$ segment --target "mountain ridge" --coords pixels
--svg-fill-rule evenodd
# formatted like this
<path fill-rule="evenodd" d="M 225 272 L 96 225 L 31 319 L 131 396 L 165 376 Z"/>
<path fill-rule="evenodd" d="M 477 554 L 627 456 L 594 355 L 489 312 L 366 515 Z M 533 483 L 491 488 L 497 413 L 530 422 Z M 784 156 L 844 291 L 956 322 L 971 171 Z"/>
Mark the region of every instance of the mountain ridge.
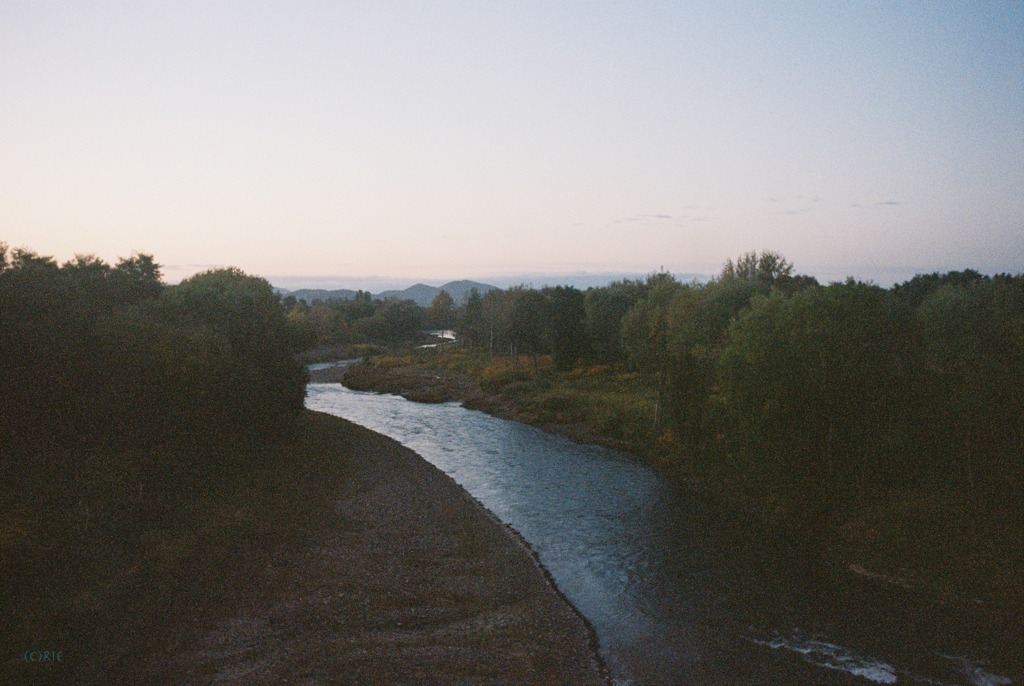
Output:
<path fill-rule="evenodd" d="M 396 299 L 401 300 L 411 300 L 420 306 L 429 307 L 438 294 L 444 289 L 458 305 L 467 299 L 472 289 L 476 288 L 481 295 L 491 290 L 498 290 L 497 286 L 469 280 L 457 280 L 438 286 L 434 286 L 418 283 L 401 290 L 385 290 L 370 296 L 376 300 Z M 333 299 L 354 299 L 358 291 L 350 289 L 305 289 L 290 290 L 278 288 L 276 291 L 284 296 L 293 297 L 297 300 L 304 300 L 309 303 Z"/>

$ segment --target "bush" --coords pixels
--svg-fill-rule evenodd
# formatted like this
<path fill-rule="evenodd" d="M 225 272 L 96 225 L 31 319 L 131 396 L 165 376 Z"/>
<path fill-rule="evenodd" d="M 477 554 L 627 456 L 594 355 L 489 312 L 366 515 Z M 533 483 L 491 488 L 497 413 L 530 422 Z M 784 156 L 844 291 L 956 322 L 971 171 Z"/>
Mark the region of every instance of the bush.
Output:
<path fill-rule="evenodd" d="M 499 360 L 484 369 L 481 375 L 480 385 L 483 390 L 493 393 L 501 392 L 504 387 L 513 382 L 520 382 L 529 380 L 532 376 L 528 371 L 513 361 Z"/>

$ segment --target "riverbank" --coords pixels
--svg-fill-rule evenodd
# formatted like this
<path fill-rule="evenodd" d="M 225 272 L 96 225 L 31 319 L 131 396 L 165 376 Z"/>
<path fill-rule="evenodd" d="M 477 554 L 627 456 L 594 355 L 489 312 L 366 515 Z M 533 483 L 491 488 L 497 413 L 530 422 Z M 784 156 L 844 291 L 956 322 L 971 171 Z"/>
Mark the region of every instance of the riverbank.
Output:
<path fill-rule="evenodd" d="M 351 389 L 393 393 L 414 400 L 433 402 L 460 401 L 467 408 L 482 410 L 498 417 L 519 421 L 584 442 L 600 444 L 628 451 L 660 470 L 688 493 L 737 512 L 769 535 L 787 535 L 770 520 L 777 515 L 771 504 L 752 496 L 728 481 L 703 478 L 691 461 L 675 456 L 665 442 L 646 434 L 655 404 L 652 391 L 620 371 L 601 368 L 579 369 L 556 376 L 541 362 L 523 359 L 517 365 L 499 360 L 485 366 L 470 355 L 402 354 L 375 358 L 346 370 L 328 370 L 321 381 L 341 381 Z M 926 595 L 954 610 L 957 606 L 990 609 L 996 622 L 1003 616 L 1018 624 L 1024 613 L 1024 545 L 1019 527 L 996 525 L 962 509 L 958 497 L 910 492 L 886 499 L 869 501 L 859 510 L 836 512 L 812 531 L 817 549 L 814 560 L 856 581 Z"/>
<path fill-rule="evenodd" d="M 646 451 L 645 442 L 638 429 L 622 421 L 634 408 L 616 408 L 600 421 L 579 412 L 570 399 L 557 394 L 534 394 L 526 379 L 527 374 L 515 367 L 506 370 L 500 379 L 490 378 L 486 374 L 468 373 L 456 365 L 443 364 L 444 357 L 434 355 L 415 362 L 409 357 L 392 356 L 376 357 L 350 366 L 330 367 L 311 372 L 311 382 L 339 382 L 353 390 L 391 393 L 416 402 L 438 403 L 455 401 L 467 408 L 485 412 L 493 416 L 536 426 L 549 432 L 567 436 L 577 442 L 595 444 L 640 455 Z M 643 421 L 634 414 L 633 420 Z"/>
<path fill-rule="evenodd" d="M 150 683 L 179 684 L 474 683 L 598 684 L 604 682 L 591 630 L 552 585 L 524 544 L 440 471 L 395 442 L 343 420 L 307 411 L 296 443 L 269 449 L 251 472 L 186 499 L 143 532 L 137 549 L 116 557 L 99 549 L 88 568 L 64 569 L 54 548 L 63 545 L 57 533 L 42 541 L 31 509 L 6 510 L 0 574 L 11 593 L 4 603 L 4 617 L 18 619 L 3 630 L 3 683 Z M 22 658 L 32 651 L 60 652 L 61 661 L 31 662 Z"/>

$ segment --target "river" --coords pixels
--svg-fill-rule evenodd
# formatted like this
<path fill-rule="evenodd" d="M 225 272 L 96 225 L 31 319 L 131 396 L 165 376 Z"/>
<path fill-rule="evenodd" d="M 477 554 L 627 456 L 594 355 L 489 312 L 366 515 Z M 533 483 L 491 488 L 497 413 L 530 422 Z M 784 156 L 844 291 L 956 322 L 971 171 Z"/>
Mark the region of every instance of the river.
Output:
<path fill-rule="evenodd" d="M 306 407 L 342 417 L 400 441 L 446 473 L 531 545 L 561 591 L 593 625 L 615 684 L 744 683 L 817 684 L 963 684 L 987 686 L 1021 683 L 1020 622 L 978 609 L 953 612 L 929 599 L 838 573 L 817 573 L 778 540 L 766 543 L 699 502 L 680 497 L 650 469 L 613 450 L 574 443 L 567 438 L 451 404 L 418 404 L 397 396 L 351 391 L 338 384 L 312 383 L 307 387 Z"/>

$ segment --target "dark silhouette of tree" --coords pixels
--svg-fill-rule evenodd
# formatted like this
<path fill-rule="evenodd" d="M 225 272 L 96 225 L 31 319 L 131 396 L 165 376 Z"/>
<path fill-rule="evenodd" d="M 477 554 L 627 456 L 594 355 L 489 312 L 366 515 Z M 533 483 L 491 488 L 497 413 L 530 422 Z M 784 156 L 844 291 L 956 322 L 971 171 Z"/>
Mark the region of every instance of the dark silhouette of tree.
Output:
<path fill-rule="evenodd" d="M 585 300 L 582 292 L 572 286 L 557 286 L 552 288 L 546 288 L 542 293 L 546 300 L 543 315 L 543 322 L 547 335 L 555 369 L 563 371 L 572 369 L 578 359 L 584 355 L 588 346 L 586 323 Z"/>
<path fill-rule="evenodd" d="M 447 291 L 441 290 L 435 297 L 432 302 L 426 313 L 426 321 L 428 325 L 436 329 L 447 330 L 451 329 L 455 326 L 456 318 L 455 304 L 453 299 Z"/>
<path fill-rule="evenodd" d="M 514 355 L 525 354 L 533 357 L 534 366 L 536 371 L 539 354 L 543 354 L 545 347 L 545 336 L 543 320 L 545 305 L 545 298 L 539 291 L 522 286 L 507 290 L 506 295 L 509 301 L 509 335 Z"/>
<path fill-rule="evenodd" d="M 738 258 L 734 264 L 730 258 L 726 262 L 719 276 L 721 280 L 737 279 L 742 280 L 759 280 L 772 284 L 783 282 L 792 276 L 793 267 L 781 254 L 771 251 L 764 251 L 759 254 L 754 252 L 745 253 Z"/>
<path fill-rule="evenodd" d="M 587 289 L 584 306 L 591 351 L 596 361 L 608 363 L 621 361 L 626 357 L 622 342 L 623 338 L 622 325 L 624 316 L 642 297 L 643 283 L 625 280 L 613 283 L 606 287 Z"/>
<path fill-rule="evenodd" d="M 473 348 L 478 347 L 485 341 L 487 325 L 484 315 L 482 298 L 477 288 L 473 287 L 470 291 L 463 308 L 459 311 L 456 325 L 458 338 L 465 344 Z"/>
<path fill-rule="evenodd" d="M 268 282 L 233 269 L 205 272 L 170 287 L 159 282 L 159 268 L 151 256 L 138 254 L 111 267 L 94 256 L 81 255 L 63 265 L 24 249 L 0 250 L 0 392 L 4 400 L 0 413 L 0 458 L 23 462 L 35 454 L 61 455 L 71 469 L 79 452 L 103 449 L 123 452 L 137 462 L 139 474 L 186 468 L 201 454 L 221 456 L 226 463 L 237 458 L 247 445 L 287 437 L 293 431 L 304 399 L 305 369 L 293 358 L 303 343 Z"/>

